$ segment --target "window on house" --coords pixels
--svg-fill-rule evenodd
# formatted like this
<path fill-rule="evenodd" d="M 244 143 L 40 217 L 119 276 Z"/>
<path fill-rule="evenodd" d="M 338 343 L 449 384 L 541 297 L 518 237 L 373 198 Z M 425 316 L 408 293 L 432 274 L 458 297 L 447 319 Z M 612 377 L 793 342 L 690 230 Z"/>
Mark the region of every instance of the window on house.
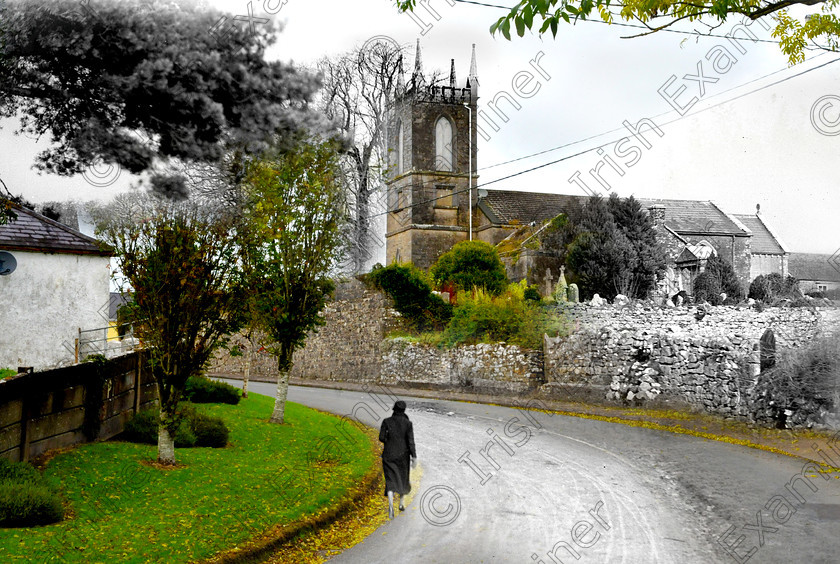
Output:
<path fill-rule="evenodd" d="M 436 198 L 434 203 L 436 208 L 448 208 L 457 206 L 457 195 L 453 194 L 454 186 L 450 185 L 436 185 Z"/>
<path fill-rule="evenodd" d="M 402 123 L 399 123 L 397 133 L 397 141 L 396 164 L 396 172 L 398 175 L 404 173 L 404 144 L 403 127 Z"/>
<path fill-rule="evenodd" d="M 449 120 L 444 117 L 440 117 L 437 122 L 435 128 L 435 170 L 446 171 L 453 171 L 454 154 L 453 147 L 453 135 L 452 126 Z"/>

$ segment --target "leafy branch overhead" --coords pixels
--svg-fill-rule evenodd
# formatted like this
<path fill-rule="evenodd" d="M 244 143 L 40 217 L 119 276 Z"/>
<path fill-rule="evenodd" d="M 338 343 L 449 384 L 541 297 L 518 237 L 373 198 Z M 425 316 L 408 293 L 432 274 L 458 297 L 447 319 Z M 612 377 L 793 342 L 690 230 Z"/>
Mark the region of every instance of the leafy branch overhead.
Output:
<path fill-rule="evenodd" d="M 574 24 L 581 20 L 597 19 L 610 24 L 620 19 L 646 28 L 631 37 L 638 37 L 664 30 L 684 21 L 701 23 L 706 29 L 696 32 L 700 35 L 718 28 L 730 17 L 748 23 L 770 14 L 777 24 L 771 36 L 779 41 L 781 49 L 792 65 L 804 60 L 804 52 L 811 42 L 818 48 L 835 51 L 840 37 L 840 20 L 833 12 L 840 0 L 703 0 L 696 2 L 661 0 L 625 0 L 621 2 L 609 0 L 522 0 L 513 6 L 507 14 L 499 18 L 490 28 L 492 34 L 500 33 L 509 41 L 514 33 L 521 38 L 527 29 L 542 34 L 549 32 L 556 37 L 561 24 Z M 819 12 L 801 20 L 789 15 L 789 7 L 820 5 Z M 397 0 L 398 9 L 414 11 L 416 0 Z"/>

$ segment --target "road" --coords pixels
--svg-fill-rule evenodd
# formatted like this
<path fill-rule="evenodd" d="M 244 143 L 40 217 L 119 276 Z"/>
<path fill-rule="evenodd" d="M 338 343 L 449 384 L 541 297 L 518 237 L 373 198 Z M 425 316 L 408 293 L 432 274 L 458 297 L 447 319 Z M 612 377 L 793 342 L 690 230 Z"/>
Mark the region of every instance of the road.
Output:
<path fill-rule="evenodd" d="M 407 412 L 414 425 L 421 478 L 406 510 L 356 546 L 330 560 L 336 563 L 406 562 L 411 563 L 681 563 L 739 562 L 768 563 L 837 563 L 840 559 L 840 478 L 813 472 L 802 460 L 716 441 L 587 419 L 503 407 L 401 396 L 408 404 Z M 381 387 L 366 393 L 292 386 L 288 400 L 329 411 L 377 428 L 396 399 Z M 251 391 L 273 396 L 274 385 L 252 383 Z M 840 443 L 832 457 L 840 467 Z"/>

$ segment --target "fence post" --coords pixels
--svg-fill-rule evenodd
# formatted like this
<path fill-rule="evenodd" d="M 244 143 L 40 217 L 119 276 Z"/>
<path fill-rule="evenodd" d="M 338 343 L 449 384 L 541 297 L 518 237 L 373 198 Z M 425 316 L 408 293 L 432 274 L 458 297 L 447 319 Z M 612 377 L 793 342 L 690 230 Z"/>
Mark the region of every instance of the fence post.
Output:
<path fill-rule="evenodd" d="M 135 374 L 135 387 L 134 410 L 135 415 L 139 412 L 141 399 L 141 384 L 142 362 L 142 355 L 139 351 L 137 354 L 137 362 Z"/>
<path fill-rule="evenodd" d="M 21 462 L 28 462 L 30 454 L 31 418 L 31 400 L 25 396 L 21 398 L 22 404 L 20 427 L 21 427 L 21 436 L 19 451 L 19 458 Z"/>

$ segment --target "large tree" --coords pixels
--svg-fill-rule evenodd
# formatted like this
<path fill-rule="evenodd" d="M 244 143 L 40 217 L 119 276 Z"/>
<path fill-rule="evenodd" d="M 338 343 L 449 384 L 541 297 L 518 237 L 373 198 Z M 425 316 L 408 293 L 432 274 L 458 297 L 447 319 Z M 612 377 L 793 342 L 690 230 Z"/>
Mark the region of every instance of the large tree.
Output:
<path fill-rule="evenodd" d="M 836 51 L 840 34 L 840 19 L 833 13 L 840 0 L 704 0 L 693 2 L 678 0 L 665 0 L 653 2 L 646 0 L 624 0 L 618 3 L 607 0 L 522 0 L 512 5 L 509 12 L 492 24 L 491 33 L 500 33 L 509 40 L 512 33 L 522 37 L 526 30 L 538 29 L 540 35 L 549 32 L 556 37 L 561 24 L 571 24 L 593 18 L 612 24 L 617 18 L 636 25 L 643 29 L 628 37 L 638 37 L 667 29 L 682 21 L 694 22 L 696 34 L 712 33 L 730 18 L 756 20 L 769 14 L 777 23 L 772 36 L 779 40 L 781 49 L 789 58 L 791 65 L 802 61 L 808 44 L 822 43 L 820 48 Z M 802 20 L 792 17 L 787 9 L 793 6 L 819 6 L 820 12 Z M 414 10 L 418 0 L 396 0 L 400 10 Z M 697 23 L 702 26 L 700 31 L 696 31 Z"/>
<path fill-rule="evenodd" d="M 323 83 L 321 104 L 325 113 L 346 137 L 346 146 L 340 159 L 343 183 L 348 205 L 347 244 L 342 270 L 357 273 L 363 272 L 367 262 L 383 244 L 374 231 L 376 217 L 387 210 L 384 200 L 383 182 L 387 160 L 385 141 L 388 105 L 393 98 L 402 75 L 403 53 L 399 45 L 385 39 L 366 43 L 361 47 L 338 57 L 322 59 L 316 66 L 323 76 Z"/>
<path fill-rule="evenodd" d="M 575 218 L 574 238 L 567 248 L 566 263 L 580 283 L 582 296 L 588 298 L 596 293 L 611 299 L 619 293 L 635 298 L 645 298 L 654 287 L 656 274 L 664 268 L 664 253 L 657 244 L 652 221 L 633 197 L 622 199 L 612 193 L 608 200 L 598 195 L 589 198 Z"/>
<path fill-rule="evenodd" d="M 273 155 L 253 164 L 247 178 L 249 240 L 251 244 L 246 253 L 250 270 L 249 282 L 251 306 L 247 308 L 253 318 L 253 325 L 260 328 L 270 343 L 268 348 L 276 357 L 278 370 L 276 402 L 270 421 L 283 424 L 285 404 L 294 352 L 305 344 L 307 333 L 324 323 L 322 312 L 335 286 L 329 275 L 342 249 L 342 228 L 344 220 L 344 206 L 337 149 L 334 142 L 313 142 L 302 143 L 296 150 Z"/>
<path fill-rule="evenodd" d="M 78 174 L 93 164 L 107 163 L 137 174 L 174 159 L 189 162 L 215 162 L 233 147 L 255 155 L 317 120 L 307 108 L 318 86 L 316 77 L 284 63 L 265 61 L 265 50 L 276 41 L 279 28 L 266 19 L 227 15 L 189 0 L 177 3 L 163 0 L 53 0 L 47 3 L 34 0 L 9 0 L 0 4 L 0 116 L 20 119 L 20 132 L 36 137 L 49 136 L 53 145 L 37 156 L 36 168 L 62 175 Z"/>
<path fill-rule="evenodd" d="M 162 197 L 145 194 L 120 196 L 104 213 L 99 213 L 99 234 L 114 247 L 124 292 L 131 292 L 132 299 L 127 303 L 127 320 L 134 324 L 134 330 L 148 352 L 160 402 L 158 461 L 167 464 L 175 464 L 174 437 L 180 422 L 179 406 L 184 397 L 184 388 L 188 378 L 199 374 L 228 334 L 237 330 L 244 321 L 242 303 L 246 297 L 241 255 L 242 216 L 234 209 L 205 202 L 189 201 L 175 203 Z"/>

